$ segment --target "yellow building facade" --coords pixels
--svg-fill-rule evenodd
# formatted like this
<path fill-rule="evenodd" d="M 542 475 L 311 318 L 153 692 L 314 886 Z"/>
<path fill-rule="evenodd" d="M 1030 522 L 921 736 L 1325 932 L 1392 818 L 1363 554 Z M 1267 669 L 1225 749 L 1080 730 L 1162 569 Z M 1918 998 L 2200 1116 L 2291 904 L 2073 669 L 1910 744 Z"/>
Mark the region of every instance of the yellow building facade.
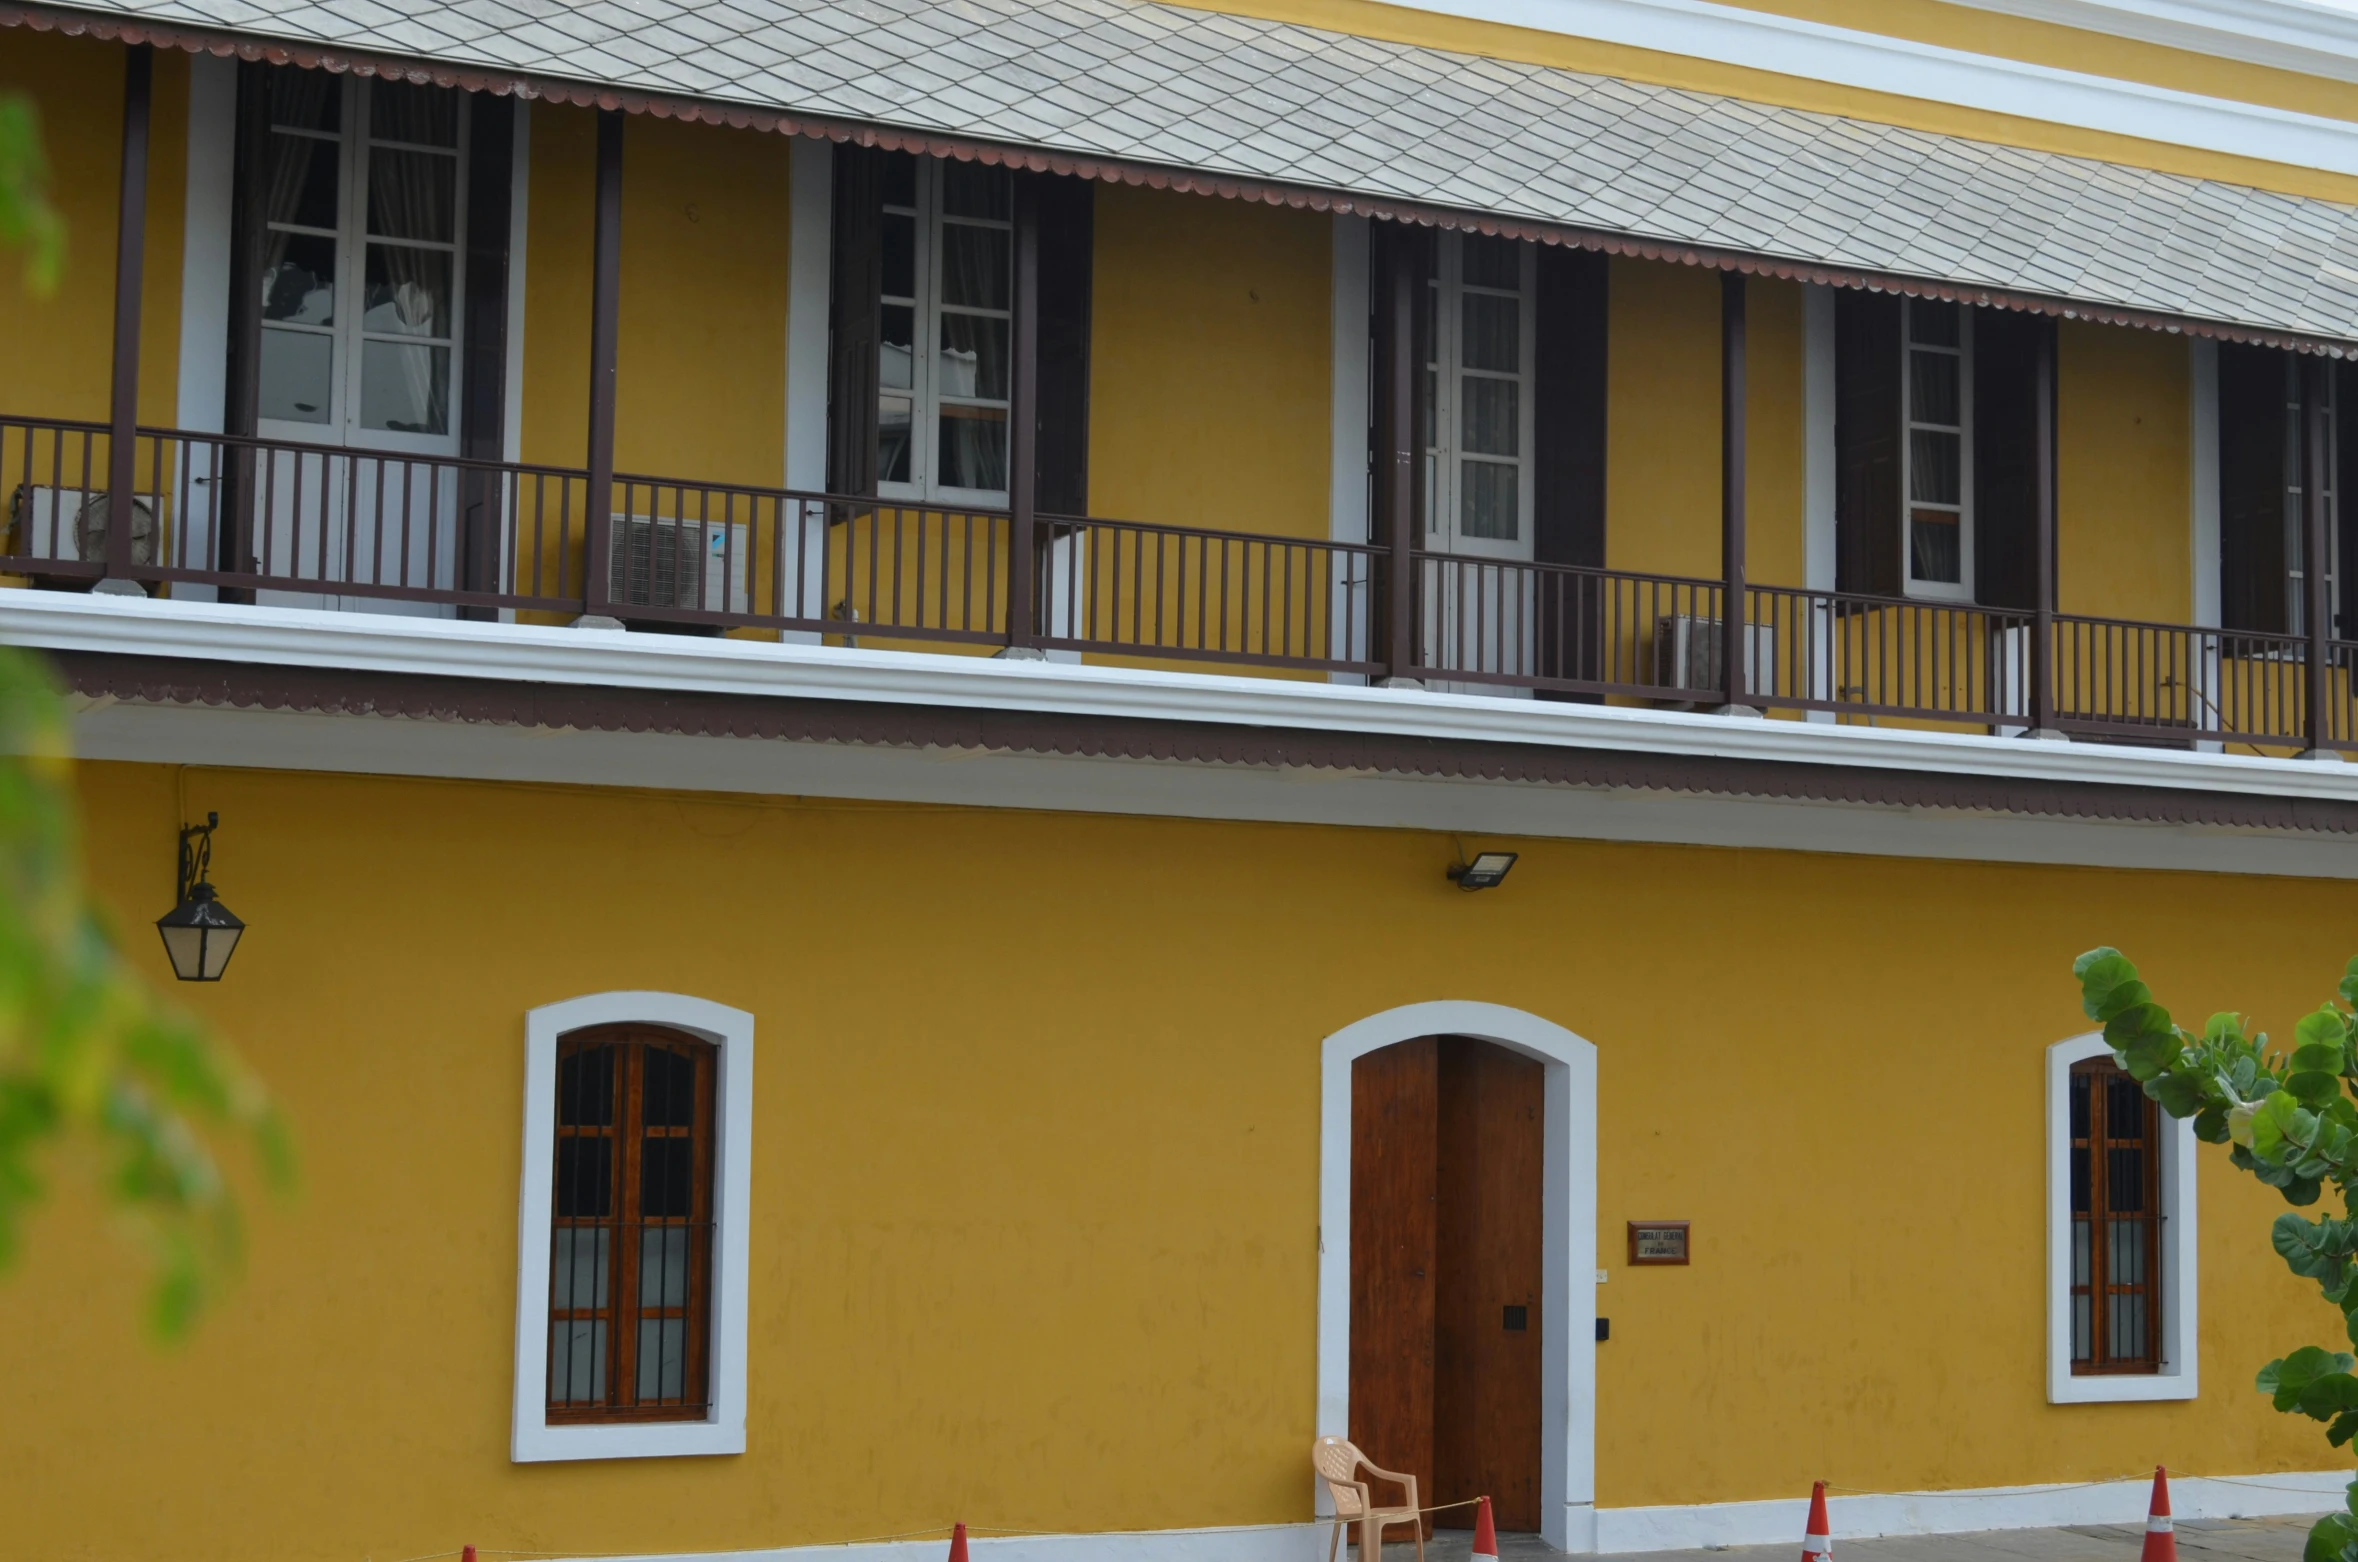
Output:
<path fill-rule="evenodd" d="M 927 5 L 877 18 L 802 0 L 728 35 L 652 17 L 582 50 L 530 18 L 488 43 L 457 6 L 414 5 L 405 32 L 38 4 L 0 12 L 0 85 L 38 106 L 72 252 L 57 294 L 11 304 L 0 393 L 0 638 L 47 652 L 74 708 L 91 879 L 155 979 L 176 832 L 215 813 L 213 880 L 249 928 L 227 973 L 176 993 L 255 1064 L 295 1129 L 300 1193 L 252 1196 L 246 1274 L 185 1349 L 137 1342 L 135 1260 L 62 1190 L 0 1295 L 0 1490 L 25 1557 L 788 1554 L 856 1542 L 866 1562 L 931 1556 L 953 1520 L 1002 1562 L 1058 1562 L 1119 1532 L 1171 1562 L 1305 1562 L 1334 1514 L 1304 1455 L 1336 1435 L 1566 1552 L 1634 1552 L 1788 1539 L 1813 1479 L 1834 1484 L 1838 1535 L 2114 1521 L 2142 1512 L 2137 1473 L 2166 1464 L 2188 1515 L 2321 1511 L 2341 1501 L 2330 1451 L 2248 1385 L 2332 1320 L 2269 1248 L 2275 1196 L 2124 1094 L 2076 1001 L 2071 959 L 2118 944 L 2183 1015 L 2235 1006 L 2281 1034 L 2347 961 L 2358 839 L 2358 512 L 2337 499 L 2358 314 L 2337 246 L 2358 246 L 2358 100 L 2333 37 L 2141 18 L 2105 4 L 1804 3 L 1428 10 L 1344 1 L 975 12 L 975 55 L 946 53 Z"/>

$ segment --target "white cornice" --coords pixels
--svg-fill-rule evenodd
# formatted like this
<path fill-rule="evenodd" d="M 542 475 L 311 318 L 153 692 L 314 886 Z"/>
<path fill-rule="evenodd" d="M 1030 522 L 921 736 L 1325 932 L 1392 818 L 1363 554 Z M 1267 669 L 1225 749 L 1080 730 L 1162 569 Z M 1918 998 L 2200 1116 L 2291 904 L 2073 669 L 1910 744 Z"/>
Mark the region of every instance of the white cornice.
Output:
<path fill-rule="evenodd" d="M 1595 40 L 2194 149 L 2358 176 L 2358 123 L 1959 50 L 1700 0 L 1411 0 L 1408 8 Z M 2305 38 L 2337 38 L 2323 24 L 2337 13 L 2282 0 L 2181 0 L 2158 9 L 2189 13 L 2177 22 L 2183 47 L 2244 57 L 2232 49 L 2197 42 L 2196 14 L 2281 11 L 2318 19 Z M 2073 13 L 2072 25 L 2129 35 L 2127 7 L 2096 0 L 1993 0 L 1988 9 Z M 2314 74 L 2358 80 L 2358 62 L 2345 42 L 2308 52 Z M 2259 49 L 2266 34 L 2242 40 Z"/>
<path fill-rule="evenodd" d="M 567 685 L 1240 725 L 1297 730 L 1865 768 L 2014 780 L 2156 787 L 2358 802 L 2358 767 L 2342 764 L 1782 721 L 1346 686 L 1289 680 L 417 618 L 0 589 L 0 641 L 54 650 Z"/>
<path fill-rule="evenodd" d="M 1950 0 L 1955 4 L 2301 73 L 2358 83 L 2358 10 L 2314 0 L 2137 0 L 2133 5 L 2114 0 Z"/>

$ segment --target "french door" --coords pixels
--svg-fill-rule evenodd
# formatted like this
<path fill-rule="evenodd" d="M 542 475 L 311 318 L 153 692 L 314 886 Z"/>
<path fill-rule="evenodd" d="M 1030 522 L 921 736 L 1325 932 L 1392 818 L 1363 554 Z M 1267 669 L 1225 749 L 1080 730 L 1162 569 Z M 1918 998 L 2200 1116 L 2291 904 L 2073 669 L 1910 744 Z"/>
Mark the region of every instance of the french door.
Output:
<path fill-rule="evenodd" d="M 436 614 L 448 610 L 335 590 L 338 585 L 447 589 L 456 584 L 458 547 L 458 380 L 468 101 L 458 90 L 305 70 L 271 71 L 267 150 L 261 160 L 264 228 L 259 341 L 257 431 L 263 438 L 337 446 L 337 455 L 271 453 L 254 477 L 255 548 L 266 572 L 319 581 L 328 605 Z"/>
<path fill-rule="evenodd" d="M 1536 250 L 1531 244 L 1474 233 L 1442 233 L 1427 294 L 1429 351 L 1424 378 L 1426 547 L 1452 559 L 1427 563 L 1422 583 L 1425 665 L 1445 674 L 1449 669 L 1514 674 L 1535 668 L 1537 594 L 1533 562 L 1533 383 Z M 1503 693 L 1494 685 L 1468 682 L 1465 687 Z"/>

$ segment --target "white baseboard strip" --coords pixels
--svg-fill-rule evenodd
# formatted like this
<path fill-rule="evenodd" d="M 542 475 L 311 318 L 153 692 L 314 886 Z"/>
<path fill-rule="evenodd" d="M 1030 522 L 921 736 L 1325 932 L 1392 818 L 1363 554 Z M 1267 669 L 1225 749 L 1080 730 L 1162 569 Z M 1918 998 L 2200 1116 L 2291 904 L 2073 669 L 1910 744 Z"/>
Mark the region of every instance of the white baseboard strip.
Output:
<path fill-rule="evenodd" d="M 1837 1549 L 1843 1539 L 2088 1524 L 2141 1524 L 2148 1510 L 2149 1477 L 2105 1482 L 1836 1496 L 1829 1499 L 1829 1514 Z M 1658 1507 L 1601 1508 L 1597 1511 L 1597 1551 L 1610 1554 L 1789 1542 L 1799 1546 L 1809 1503 L 1805 1492 L 1790 1499 Z M 2356 1470 L 2340 1470 L 2213 1478 L 2189 1476 L 2170 1480 L 2173 1512 L 2180 1520 L 2321 1513 L 2339 1507 Z"/>
<path fill-rule="evenodd" d="M 2087 1524 L 2142 1524 L 2151 1482 L 2137 1480 L 1832 1497 L 1828 1503 L 1837 1551 L 1845 1539 Z M 973 1537 L 969 1541 L 977 1562 L 1324 1562 L 1328 1524 L 1318 1523 L 1145 1531 Z M 1596 1550 L 1609 1554 L 1800 1542 L 1808 1507 L 1806 1498 L 1595 1510 Z M 2182 1477 L 2170 1481 L 2174 1513 L 2181 1520 L 2321 1513 L 2339 1507 L 2354 1471 L 2342 1470 L 2227 1477 Z M 785 1547 L 720 1553 L 650 1554 L 626 1562 L 943 1562 L 947 1538 L 925 1540 Z"/>

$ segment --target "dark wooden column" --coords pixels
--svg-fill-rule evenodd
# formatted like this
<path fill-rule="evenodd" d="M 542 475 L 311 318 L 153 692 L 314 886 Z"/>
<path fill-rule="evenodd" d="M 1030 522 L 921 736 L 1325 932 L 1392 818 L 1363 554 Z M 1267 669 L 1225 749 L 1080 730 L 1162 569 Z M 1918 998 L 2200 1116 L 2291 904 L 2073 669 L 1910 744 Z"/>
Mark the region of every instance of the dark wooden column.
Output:
<path fill-rule="evenodd" d="M 108 532 L 104 573 L 110 581 L 128 582 L 133 563 L 132 542 L 136 480 L 137 401 L 141 345 L 141 319 L 153 64 L 152 48 L 143 44 L 127 48 L 120 183 L 108 474 Z"/>
<path fill-rule="evenodd" d="M 2322 355 L 2312 354 L 2302 357 L 2302 396 L 2303 624 L 2306 639 L 2305 724 L 2308 754 L 2319 758 L 2330 755 L 2331 613 L 2326 564 L 2328 557 L 2328 508 L 2330 365 Z"/>
<path fill-rule="evenodd" d="M 1038 551 L 1035 521 L 1037 494 L 1039 392 L 1039 207 L 1034 180 L 1020 177 L 1015 180 L 1012 371 L 1009 460 L 1010 533 L 1008 644 L 1010 651 L 1034 649 L 1039 636 Z"/>
<path fill-rule="evenodd" d="M 587 466 L 588 482 L 585 503 L 585 611 L 590 616 L 607 616 L 611 607 L 611 565 L 622 176 L 625 112 L 614 109 L 599 112 L 597 130 Z"/>
<path fill-rule="evenodd" d="M 1746 652 L 1749 642 L 1746 566 L 1746 331 L 1747 277 L 1739 271 L 1722 273 L 1722 583 L 1721 644 L 1724 706 L 1732 711 L 1747 708 Z"/>
<path fill-rule="evenodd" d="M 2055 725 L 2055 687 L 2053 657 L 2055 636 L 2056 478 L 2056 338 L 2052 329 L 2039 332 L 2035 371 L 2034 479 L 2035 483 L 2034 606 L 2027 660 L 2030 703 L 2030 735 L 2040 738 L 2062 737 Z"/>
<path fill-rule="evenodd" d="M 1417 323 L 1422 279 L 1417 268 L 1408 263 L 1408 246 L 1394 241 L 1385 271 L 1386 293 L 1379 306 L 1388 313 L 1390 349 L 1388 382 L 1377 388 L 1387 413 L 1377 421 L 1386 432 L 1386 448 L 1379 453 L 1378 491 L 1384 536 L 1388 544 L 1386 671 L 1391 680 L 1416 678 L 1415 552 L 1417 524 L 1418 450 L 1417 385 L 1424 363 Z"/>

